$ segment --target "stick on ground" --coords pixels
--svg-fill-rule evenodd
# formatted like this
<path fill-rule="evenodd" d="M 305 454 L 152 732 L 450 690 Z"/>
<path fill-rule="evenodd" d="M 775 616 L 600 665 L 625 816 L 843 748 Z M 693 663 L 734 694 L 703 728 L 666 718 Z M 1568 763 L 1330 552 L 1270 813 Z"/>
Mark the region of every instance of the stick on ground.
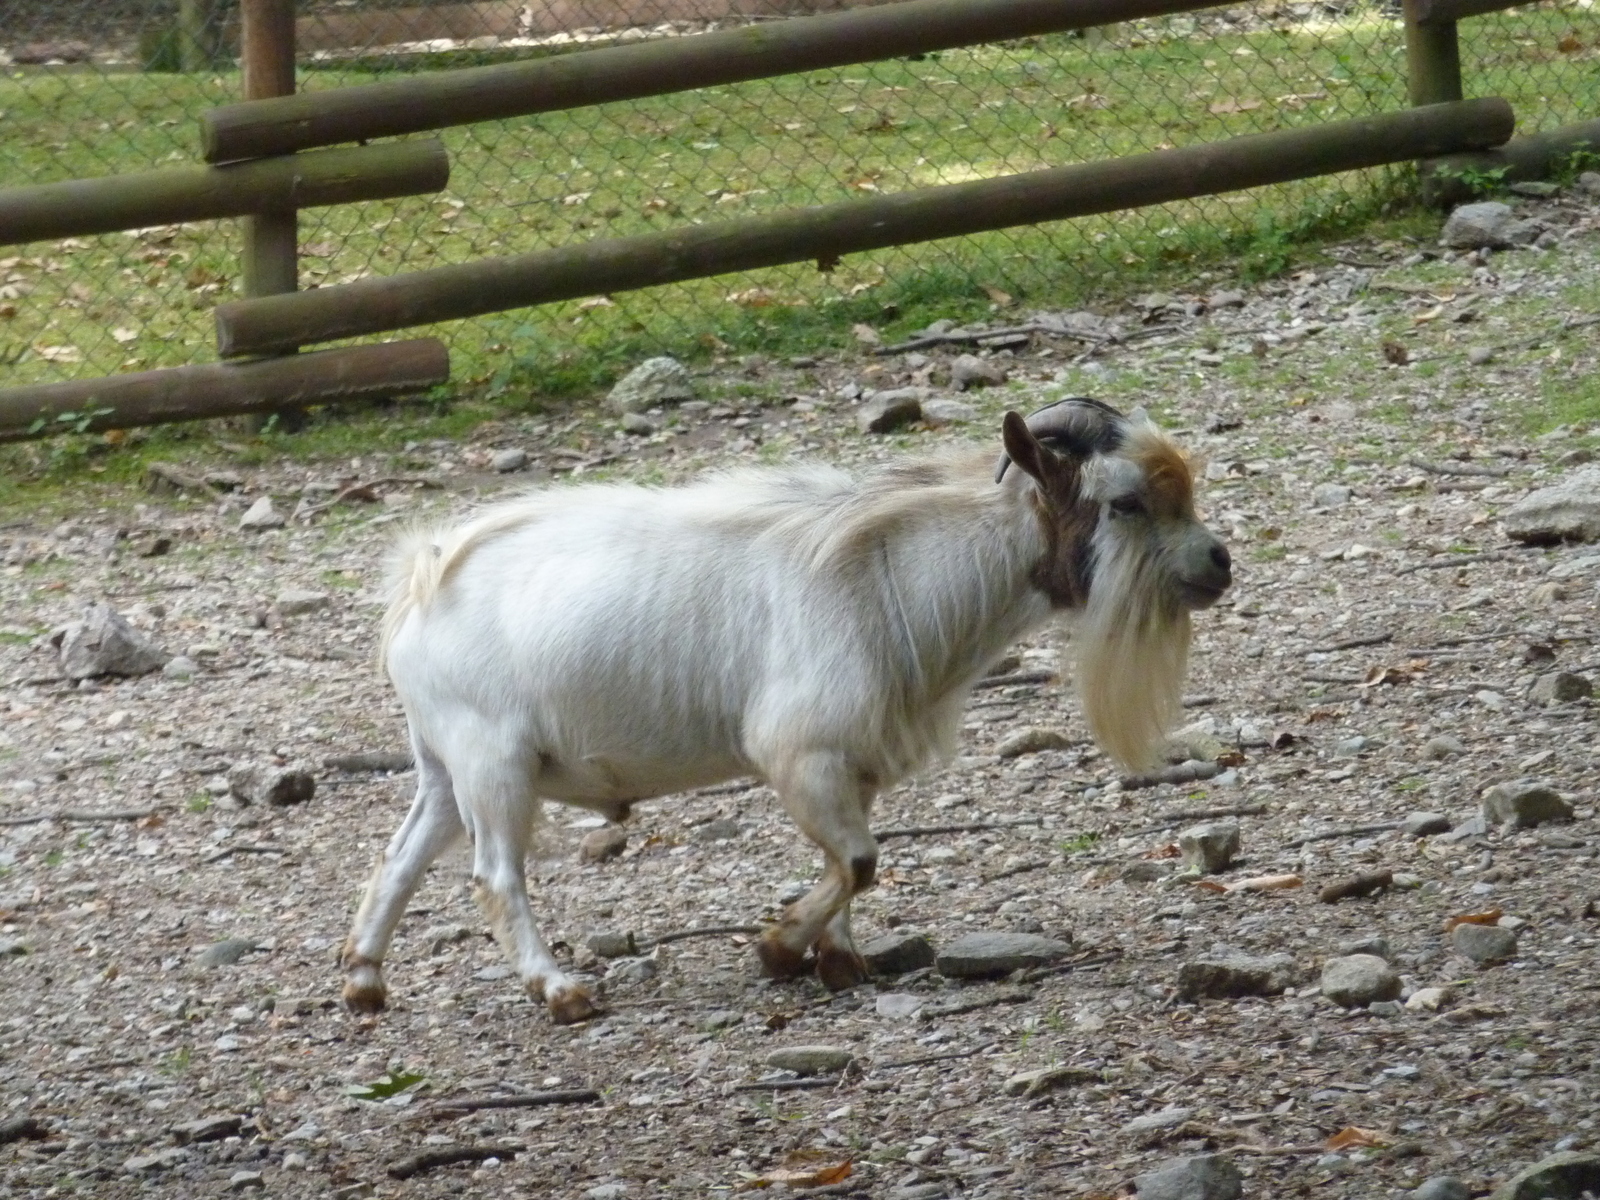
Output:
<path fill-rule="evenodd" d="M 70 810 L 58 813 L 47 813 L 25 816 L 0 818 L 0 826 L 19 826 L 49 821 L 98 822 L 139 820 L 153 815 L 157 810 L 153 809 L 97 812 L 74 810 Z"/>
<path fill-rule="evenodd" d="M 940 825 L 904 827 L 895 827 L 874 831 L 872 836 L 879 841 L 895 838 L 929 836 L 954 833 L 977 832 L 1024 826 L 1042 826 L 1042 817 L 1030 817 L 1003 821 L 986 821 Z"/>
<path fill-rule="evenodd" d="M 520 1148 L 512 1146 L 463 1146 L 444 1147 L 420 1153 L 398 1161 L 387 1168 L 387 1174 L 393 1178 L 403 1180 L 440 1167 L 472 1162 L 480 1162 L 490 1158 L 513 1158 Z"/>
<path fill-rule="evenodd" d="M 1389 868 L 1375 871 L 1362 873 L 1325 887 L 1319 894 L 1319 901 L 1326 904 L 1332 904 L 1346 898 L 1364 897 L 1391 886 L 1393 882 L 1393 872 Z"/>
<path fill-rule="evenodd" d="M 1295 839 L 1285 844 L 1284 849 L 1295 849 L 1320 841 L 1361 836 L 1368 834 L 1389 831 L 1400 827 L 1400 822 L 1391 821 L 1333 829 Z"/>
<path fill-rule="evenodd" d="M 595 1103 L 600 1100 L 600 1093 L 592 1089 L 567 1089 L 501 1096 L 470 1096 L 441 1099 L 428 1107 L 424 1115 L 455 1116 L 486 1109 L 510 1109 L 554 1105 Z"/>

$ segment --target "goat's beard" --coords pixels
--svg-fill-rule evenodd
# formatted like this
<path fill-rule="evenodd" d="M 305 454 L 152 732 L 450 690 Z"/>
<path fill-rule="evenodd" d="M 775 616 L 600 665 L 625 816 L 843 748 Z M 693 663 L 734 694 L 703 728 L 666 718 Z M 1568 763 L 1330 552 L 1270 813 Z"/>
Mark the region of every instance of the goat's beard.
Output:
<path fill-rule="evenodd" d="M 1073 630 L 1076 686 L 1087 722 L 1098 744 L 1118 763 L 1131 770 L 1145 770 L 1155 765 L 1180 712 L 1191 633 L 1190 613 L 1168 595 L 1146 563 L 1113 560 L 1098 570 L 1088 601 Z"/>

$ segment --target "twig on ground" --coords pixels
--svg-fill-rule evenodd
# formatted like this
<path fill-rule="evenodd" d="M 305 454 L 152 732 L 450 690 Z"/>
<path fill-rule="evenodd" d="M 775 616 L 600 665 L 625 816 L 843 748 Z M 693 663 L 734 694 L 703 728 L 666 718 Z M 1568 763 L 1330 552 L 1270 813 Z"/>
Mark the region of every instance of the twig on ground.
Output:
<path fill-rule="evenodd" d="M 49 821 L 95 822 L 141 820 L 154 814 L 158 809 L 143 809 L 99 812 L 72 810 L 56 813 L 35 814 L 26 816 L 0 818 L 0 826 L 19 826 Z"/>
<path fill-rule="evenodd" d="M 1265 804 L 1256 803 L 1229 806 L 1182 810 L 1170 813 L 1145 826 L 1123 832 L 1127 837 L 1159 831 L 1190 822 L 1210 820 L 1228 817 L 1261 815 L 1268 810 Z"/>
<path fill-rule="evenodd" d="M 1319 673 L 1309 673 L 1301 676 L 1303 681 L 1313 683 L 1359 685 L 1365 682 L 1362 677 Z"/>
<path fill-rule="evenodd" d="M 924 1007 L 919 1014 L 919 1020 L 927 1021 L 959 1015 L 1001 1005 L 1027 1002 L 1034 998 L 1034 991 L 1026 988 L 1008 988 L 998 990 L 985 996 L 966 1000 L 958 1000 L 942 1005 Z"/>
<path fill-rule="evenodd" d="M 784 1079 L 735 1085 L 732 1091 L 737 1092 L 807 1090 L 835 1087 L 842 1082 L 843 1076 L 835 1075 L 831 1076 Z"/>
<path fill-rule="evenodd" d="M 964 1050 L 875 1064 L 871 1064 L 871 1070 L 881 1070 L 909 1068 L 969 1058 L 984 1052 L 999 1044 L 994 1040 L 973 1048 Z"/>
<path fill-rule="evenodd" d="M 1318 898 L 1321 903 L 1332 904 L 1346 898 L 1364 897 L 1391 886 L 1393 882 L 1393 872 L 1389 868 L 1361 873 L 1325 887 L 1319 894 Z"/>
<path fill-rule="evenodd" d="M 982 882 L 986 884 L 1048 867 L 1052 865 L 1053 860 L 1032 860 L 1004 869 L 983 877 Z"/>
<path fill-rule="evenodd" d="M 665 933 L 654 939 L 645 939 L 638 943 L 641 949 L 697 938 L 739 934 L 755 936 L 764 932 L 764 927 L 757 925 L 720 925 L 718 926 L 697 927 Z"/>
<path fill-rule="evenodd" d="M 1043 333 L 1053 337 L 1073 339 L 1092 343 L 1109 344 L 1124 340 L 1110 335 L 1083 330 L 1067 329 L 1054 322 L 1032 322 L 1027 324 L 996 329 L 970 331 L 962 329 L 953 330 L 947 333 L 922 335 L 894 345 L 875 347 L 872 352 L 876 356 L 905 353 L 945 344 L 980 344 L 991 340 Z"/>
<path fill-rule="evenodd" d="M 509 1109 L 557 1105 L 594 1103 L 600 1100 L 600 1093 L 592 1089 L 566 1089 L 500 1096 L 474 1096 L 440 1099 L 415 1115 L 422 1117 L 453 1117 L 484 1109 Z"/>
<path fill-rule="evenodd" d="M 1421 571 L 1436 569 L 1447 569 L 1472 564 L 1507 561 L 1513 559 L 1515 555 L 1503 552 L 1488 552 L 1486 553 L 1458 555 L 1439 559 L 1432 559 L 1397 569 L 1396 575 L 1405 575 Z"/>
<path fill-rule="evenodd" d="M 1123 790 L 1137 790 L 1169 783 L 1176 784 L 1207 780 L 1216 777 L 1224 769 L 1215 761 L 1191 760 L 1171 765 L 1151 773 L 1125 776 L 1119 781 Z"/>
<path fill-rule="evenodd" d="M 324 757 L 323 764 L 327 768 L 353 772 L 368 772 L 381 771 L 394 772 L 410 770 L 414 764 L 413 755 L 408 751 L 364 751 Z"/>
<path fill-rule="evenodd" d="M 387 1174 L 392 1178 L 403 1180 L 440 1167 L 472 1162 L 480 1162 L 490 1158 L 512 1158 L 523 1147 L 502 1145 L 488 1146 L 463 1146 L 446 1147 L 422 1152 L 398 1161 L 387 1168 Z"/>
<path fill-rule="evenodd" d="M 1122 956 L 1121 951 L 1110 951 L 1094 954 L 1068 961 L 1033 968 L 1023 973 L 1021 983 L 1032 983 L 1044 978 L 1083 969 L 1100 966 L 1120 960 Z"/>
<path fill-rule="evenodd" d="M 1409 653 L 1423 653 L 1434 650 L 1451 648 L 1457 646 L 1503 640 L 1517 635 L 1519 631 L 1511 630 L 1503 630 L 1494 632 L 1445 638 L 1424 647 L 1413 648 Z"/>
<path fill-rule="evenodd" d="M 1182 698 L 1182 707 L 1186 709 L 1209 706 L 1218 702 L 1219 697 L 1208 694 L 1200 694 Z"/>
<path fill-rule="evenodd" d="M 763 781 L 756 779 L 745 779 L 698 789 L 688 794 L 700 797 L 713 797 L 736 794 L 763 786 Z"/>
<path fill-rule="evenodd" d="M 873 831 L 872 836 L 879 841 L 895 838 L 904 838 L 957 833 L 978 832 L 1026 826 L 1040 826 L 1043 822 L 1041 817 L 1027 817 L 1010 820 L 969 822 L 943 825 L 896 827 Z"/>
<path fill-rule="evenodd" d="M 1041 1071 L 1020 1090 L 1020 1098 L 1025 1101 L 1034 1099 L 1059 1087 L 1103 1082 L 1104 1072 L 1097 1069 L 1069 1066 L 1062 1066 Z"/>
<path fill-rule="evenodd" d="M 205 857 L 202 861 L 207 864 L 218 862 L 230 857 L 235 854 L 242 853 L 287 855 L 291 852 L 289 848 L 281 845 L 248 843 L 225 846 Z"/>
<path fill-rule="evenodd" d="M 973 690 L 981 690 L 1016 685 L 1042 684 L 1056 682 L 1059 678 L 1055 671 L 1039 669 L 1037 670 L 1017 671 L 1006 674 L 984 678 L 976 683 Z"/>
<path fill-rule="evenodd" d="M 424 476 L 391 476 L 349 485 L 322 503 L 308 506 L 298 513 L 298 519 L 305 521 L 349 500 L 355 499 L 370 503 L 379 501 L 374 489 L 399 485 L 420 486 L 426 488 L 439 488 L 444 485 L 437 479 Z"/>
<path fill-rule="evenodd" d="M 1387 269 L 1392 264 L 1358 259 L 1339 255 L 1324 251 L 1324 256 L 1341 265 L 1360 269 L 1373 270 Z"/>
<path fill-rule="evenodd" d="M 1407 458 L 1405 463 L 1427 473 L 1448 476 L 1469 476 L 1502 478 L 1511 474 L 1511 468 L 1459 463 L 1432 463 L 1416 458 Z"/>
<path fill-rule="evenodd" d="M 1295 839 L 1284 844 L 1283 849 L 1295 849 L 1317 842 L 1389 831 L 1400 827 L 1400 822 L 1390 821 L 1333 829 Z"/>
<path fill-rule="evenodd" d="M 1375 634 L 1359 636 L 1312 648 L 1308 653 L 1333 653 L 1358 648 L 1384 644 L 1393 640 L 1394 634 L 1390 632 L 1383 632 Z"/>

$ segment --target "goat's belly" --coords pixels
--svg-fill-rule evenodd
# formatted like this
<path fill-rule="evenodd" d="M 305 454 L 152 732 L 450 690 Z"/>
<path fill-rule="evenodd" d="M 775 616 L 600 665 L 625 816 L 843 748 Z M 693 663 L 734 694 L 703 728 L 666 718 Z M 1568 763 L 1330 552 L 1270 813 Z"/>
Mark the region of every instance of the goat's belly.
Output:
<path fill-rule="evenodd" d="M 534 783 L 535 792 L 544 798 L 609 813 L 620 807 L 624 812 L 630 802 L 706 786 L 751 772 L 751 765 L 740 757 L 712 755 L 691 760 L 653 760 L 600 755 L 590 755 L 568 761 L 549 755 L 541 755 Z"/>

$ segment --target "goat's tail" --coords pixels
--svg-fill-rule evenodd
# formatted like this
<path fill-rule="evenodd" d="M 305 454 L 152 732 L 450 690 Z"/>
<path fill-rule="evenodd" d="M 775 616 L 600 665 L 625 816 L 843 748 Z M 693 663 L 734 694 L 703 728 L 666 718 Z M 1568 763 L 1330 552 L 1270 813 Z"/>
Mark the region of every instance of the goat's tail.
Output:
<path fill-rule="evenodd" d="M 386 571 L 387 608 L 383 619 L 377 658 L 380 669 L 386 669 L 392 639 L 413 609 L 425 607 L 438 591 L 444 574 L 446 561 L 440 529 L 419 525 L 404 532 L 396 541 L 389 555 Z"/>

